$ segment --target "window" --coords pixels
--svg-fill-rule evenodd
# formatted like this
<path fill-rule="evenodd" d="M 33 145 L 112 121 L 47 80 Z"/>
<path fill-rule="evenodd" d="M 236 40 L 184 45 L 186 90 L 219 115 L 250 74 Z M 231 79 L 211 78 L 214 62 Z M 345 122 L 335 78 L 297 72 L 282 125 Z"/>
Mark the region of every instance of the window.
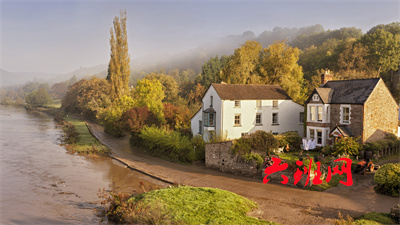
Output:
<path fill-rule="evenodd" d="M 261 108 L 262 106 L 262 101 L 261 100 L 257 100 L 256 105 L 257 108 Z"/>
<path fill-rule="evenodd" d="M 315 133 L 314 129 L 311 129 L 309 130 L 310 134 L 310 139 L 314 139 L 315 137 Z"/>
<path fill-rule="evenodd" d="M 328 106 L 327 105 L 326 112 L 326 121 L 329 122 L 330 120 L 329 112 L 330 113 L 329 111 L 330 107 Z"/>
<path fill-rule="evenodd" d="M 234 125 L 236 126 L 240 126 L 241 124 L 241 115 L 239 114 L 235 114 L 234 119 Z"/>
<path fill-rule="evenodd" d="M 322 145 L 322 130 L 317 130 L 317 144 Z"/>
<path fill-rule="evenodd" d="M 312 98 L 313 101 L 319 101 L 319 97 L 318 94 L 314 94 Z"/>
<path fill-rule="evenodd" d="M 315 106 L 310 106 L 310 121 L 315 121 L 316 116 L 315 113 Z"/>
<path fill-rule="evenodd" d="M 299 115 L 299 122 L 302 123 L 304 122 L 304 112 L 300 112 Z"/>
<path fill-rule="evenodd" d="M 273 108 L 277 108 L 278 106 L 278 102 L 279 101 L 275 100 L 273 102 Z"/>
<path fill-rule="evenodd" d="M 348 124 L 350 123 L 350 106 L 348 105 L 344 106 L 341 106 L 341 123 Z"/>
<path fill-rule="evenodd" d="M 256 125 L 262 125 L 262 114 L 261 113 L 257 113 L 256 116 Z"/>
<path fill-rule="evenodd" d="M 198 133 L 201 134 L 202 134 L 202 121 L 199 121 L 199 129 Z"/>
<path fill-rule="evenodd" d="M 317 106 L 318 116 L 318 121 L 322 121 L 323 119 L 323 110 L 322 106 Z"/>
<path fill-rule="evenodd" d="M 234 107 L 240 108 L 241 104 L 240 105 L 240 100 L 235 100 L 234 105 Z"/>
<path fill-rule="evenodd" d="M 203 125 L 206 127 L 211 127 L 215 126 L 215 113 L 213 112 L 205 112 L 203 117 L 204 121 Z"/>
<path fill-rule="evenodd" d="M 272 116 L 272 124 L 278 124 L 278 113 L 273 113 Z"/>
<path fill-rule="evenodd" d="M 208 119 L 209 123 L 209 126 L 214 126 L 214 123 L 215 119 L 214 121 L 215 117 L 215 114 L 213 113 L 209 113 L 209 121 Z"/>
<path fill-rule="evenodd" d="M 210 96 L 210 103 L 211 101 L 210 105 L 211 103 L 210 107 L 213 107 L 213 96 Z"/>

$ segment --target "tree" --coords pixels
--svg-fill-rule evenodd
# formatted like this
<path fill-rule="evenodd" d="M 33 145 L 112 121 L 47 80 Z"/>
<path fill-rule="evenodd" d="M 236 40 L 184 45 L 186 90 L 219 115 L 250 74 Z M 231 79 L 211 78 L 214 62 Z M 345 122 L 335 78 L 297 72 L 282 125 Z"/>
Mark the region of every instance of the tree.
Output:
<path fill-rule="evenodd" d="M 213 83 L 220 83 L 221 81 L 220 75 L 221 71 L 224 67 L 228 60 L 228 56 L 224 56 L 220 57 L 216 56 L 217 57 L 211 58 L 203 64 L 202 68 L 201 77 L 199 81 L 204 87 L 208 87 Z"/>
<path fill-rule="evenodd" d="M 393 35 L 391 32 L 386 31 L 382 29 L 377 29 L 375 32 L 365 35 L 361 38 L 360 42 L 369 49 L 368 56 L 367 55 L 368 64 L 376 71 L 377 75 L 384 73 L 390 70 L 398 70 L 400 62 L 400 34 Z"/>
<path fill-rule="evenodd" d="M 27 95 L 25 100 L 27 104 L 28 104 L 35 107 L 43 106 L 43 105 L 47 104 L 52 101 L 46 89 L 44 88 L 40 88 L 36 91 L 34 91 Z"/>
<path fill-rule="evenodd" d="M 368 54 L 368 48 L 360 43 L 348 42 L 344 50 L 340 53 L 339 58 L 337 64 L 339 69 L 335 78 L 344 80 L 349 79 L 353 79 L 370 78 L 374 76 L 370 73 L 366 58 Z"/>
<path fill-rule="evenodd" d="M 284 41 L 275 42 L 275 43 L 262 51 L 260 60 L 261 64 L 260 68 L 260 72 L 263 77 L 262 79 L 268 84 L 279 84 L 294 101 L 298 102 L 302 102 L 306 97 L 305 81 L 303 77 L 302 67 L 298 65 L 297 60 L 298 62 L 300 51 L 298 48 L 293 48 L 287 45 Z"/>
<path fill-rule="evenodd" d="M 224 67 L 221 72 L 221 80 L 231 84 L 240 84 L 255 83 L 259 83 L 262 81 L 257 80 L 258 74 L 256 70 L 259 63 L 259 55 L 262 48 L 261 44 L 256 41 L 248 41 L 239 48 L 235 50 L 233 55 L 229 57 L 228 61 Z"/>
<path fill-rule="evenodd" d="M 164 99 L 165 95 L 162 88 L 163 88 L 162 84 L 157 80 L 142 79 L 137 82 L 137 85 L 135 93 L 135 98 L 137 101 L 136 106 L 139 107 L 146 107 L 155 114 L 160 121 L 163 121 L 163 105 L 162 100 Z"/>
<path fill-rule="evenodd" d="M 83 113 L 87 117 L 92 119 L 96 119 L 103 110 L 111 106 L 111 100 L 110 96 L 111 90 L 110 84 L 104 79 L 101 79 L 93 76 L 90 80 L 83 79 L 77 82 L 69 88 L 68 92 L 62 100 L 62 107 L 66 112 L 70 112 L 77 113 L 75 112 Z"/>
<path fill-rule="evenodd" d="M 168 104 L 164 104 L 164 110 L 163 108 L 164 118 L 165 120 L 170 129 L 176 129 L 185 128 L 189 127 L 190 121 L 190 113 L 189 109 L 185 107 L 181 107 L 167 103 Z"/>
<path fill-rule="evenodd" d="M 114 32 L 112 28 L 110 30 L 110 36 L 111 56 L 108 67 L 108 73 L 106 79 L 110 82 L 111 86 L 112 96 L 114 100 L 128 93 L 129 89 L 130 63 L 130 57 L 128 51 L 127 33 L 126 26 L 127 17 L 126 16 L 126 11 L 120 11 L 120 18 L 115 17 L 113 22 L 114 26 Z"/>
<path fill-rule="evenodd" d="M 50 90 L 51 94 L 54 99 L 62 99 L 66 94 L 68 90 L 68 86 L 67 82 L 59 82 L 61 83 L 57 83 L 53 84 Z"/>
<path fill-rule="evenodd" d="M 157 119 L 154 114 L 150 111 L 149 111 L 147 107 L 135 107 L 126 111 L 122 116 L 122 121 L 124 121 L 125 129 L 131 132 L 132 133 L 138 133 L 142 130 L 145 125 L 150 126 L 154 124 L 154 125 L 158 125 L 158 123 Z"/>
<path fill-rule="evenodd" d="M 173 77 L 160 73 L 151 73 L 145 77 L 145 79 L 152 80 L 157 80 L 162 84 L 162 88 L 165 95 L 164 102 L 168 102 L 172 103 L 173 102 L 177 99 L 178 95 L 178 87 L 177 83 Z"/>

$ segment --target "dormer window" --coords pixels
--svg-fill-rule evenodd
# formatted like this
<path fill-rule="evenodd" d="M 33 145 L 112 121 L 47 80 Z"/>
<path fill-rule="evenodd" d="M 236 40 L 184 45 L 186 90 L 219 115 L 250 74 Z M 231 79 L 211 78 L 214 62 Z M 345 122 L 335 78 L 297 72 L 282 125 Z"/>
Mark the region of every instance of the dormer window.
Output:
<path fill-rule="evenodd" d="M 207 109 L 202 113 L 204 113 L 203 116 L 203 121 L 204 119 L 203 126 L 206 127 L 215 127 L 215 117 L 216 113 L 214 109 L 213 108 L 209 108 Z"/>
<path fill-rule="evenodd" d="M 319 101 L 319 97 L 318 94 L 314 94 L 312 98 L 313 101 Z"/>

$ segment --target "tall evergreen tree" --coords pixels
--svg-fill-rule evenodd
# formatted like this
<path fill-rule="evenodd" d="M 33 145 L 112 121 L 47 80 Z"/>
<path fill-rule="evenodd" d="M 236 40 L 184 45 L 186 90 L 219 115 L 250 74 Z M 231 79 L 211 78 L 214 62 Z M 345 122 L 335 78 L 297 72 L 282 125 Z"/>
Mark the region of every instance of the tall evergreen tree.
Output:
<path fill-rule="evenodd" d="M 114 31 L 111 27 L 110 32 L 110 36 L 111 56 L 108 68 L 107 80 L 111 83 L 112 96 L 114 100 L 121 97 L 126 93 L 128 93 L 129 88 L 128 83 L 129 83 L 130 69 L 130 57 L 128 53 L 127 31 L 126 26 L 127 17 L 126 16 L 126 10 L 120 12 L 120 17 L 115 17 L 113 22 L 114 26 Z"/>

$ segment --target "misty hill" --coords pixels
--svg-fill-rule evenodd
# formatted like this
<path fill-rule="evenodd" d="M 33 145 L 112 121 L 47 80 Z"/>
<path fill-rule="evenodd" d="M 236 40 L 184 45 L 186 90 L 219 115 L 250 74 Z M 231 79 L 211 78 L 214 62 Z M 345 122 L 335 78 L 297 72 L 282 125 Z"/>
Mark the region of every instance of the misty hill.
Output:
<path fill-rule="evenodd" d="M 0 86 L 8 86 L 26 84 L 24 83 L 30 82 L 49 83 L 50 86 L 55 83 L 62 82 L 69 79 L 75 75 L 78 79 L 87 78 L 92 76 L 105 77 L 107 73 L 107 65 L 102 64 L 91 67 L 82 67 L 74 71 L 67 73 L 63 74 L 51 73 L 29 72 L 12 72 L 6 71 L 0 68 L 0 82 L 1 80 Z"/>
<path fill-rule="evenodd" d="M 247 31 L 240 35 L 230 35 L 222 38 L 214 42 L 211 42 L 185 52 L 176 55 L 160 57 L 158 56 L 150 56 L 132 60 L 134 70 L 139 71 L 150 72 L 162 70 L 167 71 L 175 69 L 185 70 L 189 68 L 193 69 L 197 73 L 201 73 L 201 67 L 206 61 L 212 57 L 218 56 L 229 55 L 233 54 L 234 50 L 238 48 L 248 40 L 255 40 L 262 44 L 265 48 L 274 43 L 274 41 L 283 40 L 287 40 L 288 43 L 292 42 L 297 36 L 306 36 L 320 33 L 324 31 L 323 25 L 316 25 L 300 28 L 286 28 L 276 27 L 271 31 L 265 31 L 258 35 L 258 36 L 251 31 Z"/>

